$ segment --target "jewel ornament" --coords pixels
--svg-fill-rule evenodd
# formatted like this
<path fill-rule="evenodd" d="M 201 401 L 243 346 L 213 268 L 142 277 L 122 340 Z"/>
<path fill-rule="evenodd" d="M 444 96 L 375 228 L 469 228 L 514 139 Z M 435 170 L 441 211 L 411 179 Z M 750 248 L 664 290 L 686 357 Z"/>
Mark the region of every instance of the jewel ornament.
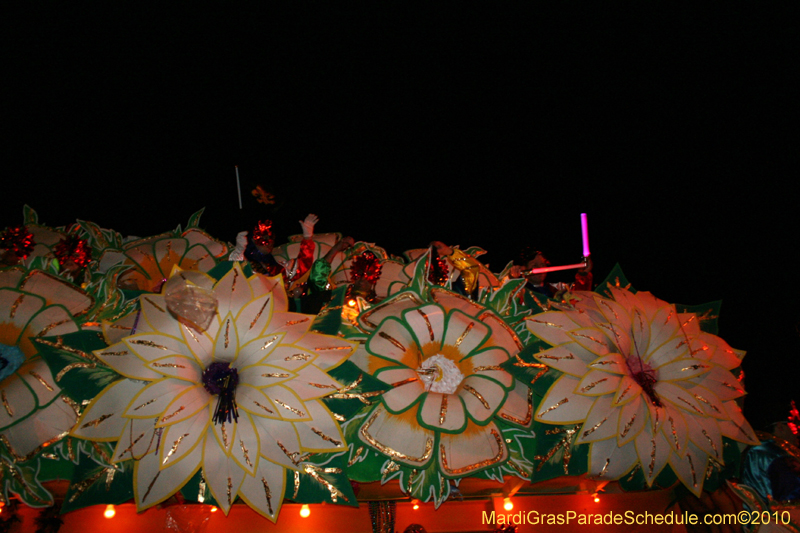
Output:
<path fill-rule="evenodd" d="M 118 441 L 113 461 L 134 460 L 135 500 L 140 511 L 171 497 L 201 468 L 209 489 L 226 515 L 238 495 L 262 516 L 276 520 L 285 492 L 286 469 L 301 472 L 305 453 L 343 451 L 345 442 L 337 422 L 320 398 L 342 387 L 324 371 L 344 362 L 354 345 L 339 338 L 308 332 L 313 317 L 287 311 L 287 299 L 281 277 L 245 276 L 238 262 L 218 281 L 198 272 L 179 272 L 189 282 L 212 293 L 219 307 L 208 328 L 201 332 L 168 311 L 163 293 L 140 296 L 141 314 L 137 332 L 104 349 L 95 351 L 96 356 L 125 377 L 102 390 L 82 415 L 73 433 L 77 437 L 103 441 Z"/>
<path fill-rule="evenodd" d="M 707 469 L 713 463 L 723 464 L 723 436 L 748 444 L 757 443 L 754 432 L 745 419 L 735 400 L 745 394 L 743 387 L 730 371 L 740 366 L 743 352 L 734 351 L 721 339 L 700 329 L 698 316 L 691 313 L 678 313 L 674 305 L 655 298 L 652 294 L 609 287 L 613 298 L 607 299 L 595 293 L 577 292 L 572 310 L 551 311 L 529 317 L 525 324 L 532 333 L 554 347 L 534 355 L 539 361 L 564 373 L 550 388 L 536 410 L 536 421 L 555 424 L 581 424 L 575 443 L 590 443 L 588 475 L 601 479 L 617 479 L 640 466 L 649 486 L 668 464 L 684 485 L 697 495 L 701 492 Z"/>

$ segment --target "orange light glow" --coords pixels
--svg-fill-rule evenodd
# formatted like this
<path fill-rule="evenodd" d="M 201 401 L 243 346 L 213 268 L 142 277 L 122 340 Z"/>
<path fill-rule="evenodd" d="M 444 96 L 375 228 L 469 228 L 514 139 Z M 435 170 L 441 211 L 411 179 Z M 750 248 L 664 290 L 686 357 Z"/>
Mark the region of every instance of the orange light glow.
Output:
<path fill-rule="evenodd" d="M 104 516 L 106 519 L 110 519 L 114 517 L 116 512 L 113 504 L 108 504 L 104 512 Z"/>
<path fill-rule="evenodd" d="M 419 509 L 419 500 L 415 500 L 417 499 L 413 500 L 412 499 L 413 507 L 412 505 L 413 510 L 415 510 Z"/>
<path fill-rule="evenodd" d="M 593 498 L 595 503 L 599 503 L 600 499 L 598 495 L 597 494 L 593 494 L 594 498 Z"/>
<path fill-rule="evenodd" d="M 346 303 L 351 307 L 356 307 L 357 302 L 355 300 L 351 299 Z"/>
<path fill-rule="evenodd" d="M 215 506 L 212 506 L 211 511 L 211 512 L 215 512 L 219 509 Z"/>
<path fill-rule="evenodd" d="M 514 506 L 509 497 L 504 499 L 504 504 L 503 506 L 506 511 L 510 511 L 512 510 Z"/>
<path fill-rule="evenodd" d="M 308 505 L 304 504 L 301 508 L 300 512 L 300 516 L 304 518 L 307 518 L 310 514 L 310 509 Z"/>

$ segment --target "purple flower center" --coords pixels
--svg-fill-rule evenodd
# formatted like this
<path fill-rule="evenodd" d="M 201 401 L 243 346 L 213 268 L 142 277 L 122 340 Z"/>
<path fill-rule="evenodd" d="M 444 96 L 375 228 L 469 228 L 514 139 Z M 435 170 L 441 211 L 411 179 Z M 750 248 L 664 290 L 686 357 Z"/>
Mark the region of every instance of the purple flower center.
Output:
<path fill-rule="evenodd" d="M 659 398 L 654 389 L 654 385 L 658 382 L 655 376 L 655 371 L 647 364 L 642 362 L 638 357 L 629 357 L 627 360 L 628 367 L 631 372 L 631 377 L 636 383 L 640 385 L 644 392 L 655 406 L 659 407 L 663 406 Z"/>
<path fill-rule="evenodd" d="M 215 362 L 208 366 L 204 371 L 202 375 L 202 381 L 205 389 L 211 394 L 219 396 L 213 419 L 213 423 L 223 423 L 227 421 L 229 423 L 234 420 L 238 420 L 238 409 L 235 400 L 235 391 L 239 381 L 237 369 L 230 367 L 229 363 L 223 362 Z"/>

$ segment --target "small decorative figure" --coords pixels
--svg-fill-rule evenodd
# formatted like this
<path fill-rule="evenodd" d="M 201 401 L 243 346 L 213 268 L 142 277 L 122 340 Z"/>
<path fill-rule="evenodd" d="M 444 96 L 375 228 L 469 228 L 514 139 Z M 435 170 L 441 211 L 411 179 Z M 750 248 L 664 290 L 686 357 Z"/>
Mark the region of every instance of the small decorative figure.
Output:
<path fill-rule="evenodd" d="M 240 232 L 237 236 L 236 247 L 230 255 L 228 260 L 235 261 L 248 260 L 255 271 L 271 276 L 283 274 L 287 288 L 306 274 L 309 270 L 313 262 L 314 243 L 312 239 L 315 225 L 318 221 L 318 217 L 310 213 L 305 219 L 299 222 L 303 231 L 300 254 L 295 260 L 287 262 L 279 261 L 272 255 L 275 240 L 274 238 L 272 222 L 268 220 L 258 221 L 248 238 L 248 232 Z"/>
<path fill-rule="evenodd" d="M 550 262 L 542 252 L 525 246 L 509 271 L 509 277 L 514 278 L 524 277 L 527 281 L 525 288 L 533 293 L 550 298 L 556 298 L 558 294 L 568 290 L 591 290 L 593 285 L 592 264 L 590 257 L 585 259 L 585 267 L 577 271 L 575 275 L 575 281 L 571 284 L 559 283 L 555 284 L 545 283 L 547 273 L 530 273 L 531 270 L 550 266 Z"/>

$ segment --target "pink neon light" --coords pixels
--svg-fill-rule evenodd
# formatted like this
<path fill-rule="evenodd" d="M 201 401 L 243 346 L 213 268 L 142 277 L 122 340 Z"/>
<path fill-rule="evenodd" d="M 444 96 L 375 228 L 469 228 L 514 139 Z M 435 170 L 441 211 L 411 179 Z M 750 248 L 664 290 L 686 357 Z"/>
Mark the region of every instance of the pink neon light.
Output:
<path fill-rule="evenodd" d="M 583 268 L 587 265 L 584 263 L 579 263 L 577 264 L 565 265 L 561 266 L 549 267 L 535 268 L 525 272 L 525 275 L 532 275 L 564 270 L 580 268 Z"/>
<path fill-rule="evenodd" d="M 590 253 L 589 246 L 587 217 L 586 213 L 582 213 L 581 216 L 582 240 L 583 252 L 583 257 L 589 257 Z"/>

